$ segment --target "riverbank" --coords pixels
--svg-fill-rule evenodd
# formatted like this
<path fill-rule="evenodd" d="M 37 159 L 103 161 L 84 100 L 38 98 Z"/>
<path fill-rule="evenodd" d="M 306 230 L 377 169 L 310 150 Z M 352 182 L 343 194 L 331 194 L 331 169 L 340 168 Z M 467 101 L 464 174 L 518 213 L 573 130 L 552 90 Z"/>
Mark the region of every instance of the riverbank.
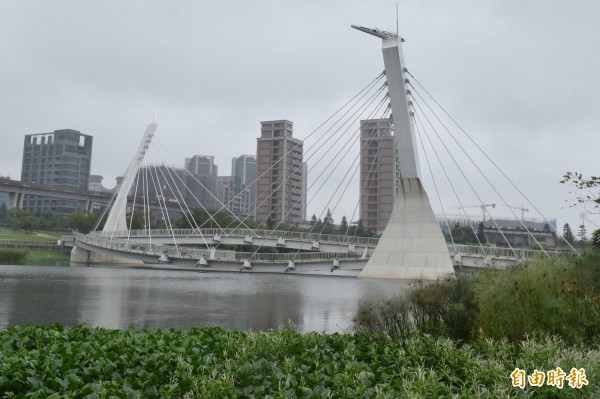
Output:
<path fill-rule="evenodd" d="M 57 263 L 68 262 L 70 259 L 70 252 L 68 251 L 61 250 L 57 247 L 56 249 L 34 249 L 30 248 L 24 249 L 4 248 L 0 248 L 0 265 L 52 265 Z"/>
<path fill-rule="evenodd" d="M 60 262 L 68 262 L 70 259 L 70 249 L 57 246 L 57 240 L 67 232 L 61 231 L 36 231 L 28 232 L 12 229 L 5 227 L 0 227 L 0 265 L 51 265 Z"/>
<path fill-rule="evenodd" d="M 363 335 L 308 333 L 302 334 L 291 329 L 258 333 L 209 328 L 182 330 L 135 329 L 115 330 L 77 326 L 70 328 L 55 325 L 47 327 L 21 326 L 0 331 L 0 391 L 7 397 L 38 393 L 39 397 L 67 397 L 71 398 L 124 396 L 135 398 L 197 397 L 201 398 L 304 397 L 317 398 L 338 397 L 425 398 L 458 395 L 462 397 L 494 397 L 503 398 L 529 396 L 548 398 L 600 396 L 600 346 L 584 347 L 569 346 L 559 339 L 546 337 L 528 338 L 516 345 L 482 338 L 467 345 L 448 339 L 417 335 L 402 340 L 378 339 Z M 565 372 L 562 389 L 544 382 L 538 387 L 526 382 L 523 388 L 513 386 L 511 374 L 517 368 L 530 375 L 536 370 L 541 372 L 556 371 L 559 367 Z M 585 370 L 585 381 L 570 386 L 568 376 L 573 368 Z"/>

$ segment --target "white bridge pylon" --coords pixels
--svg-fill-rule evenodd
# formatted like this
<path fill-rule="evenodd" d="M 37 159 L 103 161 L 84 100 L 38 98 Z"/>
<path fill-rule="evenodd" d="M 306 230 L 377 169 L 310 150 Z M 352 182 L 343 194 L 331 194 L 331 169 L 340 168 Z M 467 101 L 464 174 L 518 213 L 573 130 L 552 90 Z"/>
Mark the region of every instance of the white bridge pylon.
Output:
<path fill-rule="evenodd" d="M 152 123 L 148 125 L 142 140 L 135 155 L 129 165 L 127 169 L 115 200 L 103 229 L 103 232 L 113 234 L 117 231 L 126 231 L 127 227 L 126 216 L 128 195 L 133 185 L 137 175 L 143 163 L 144 157 L 156 130 L 158 124 Z"/>
<path fill-rule="evenodd" d="M 395 134 L 397 138 L 400 176 L 396 197 L 390 219 L 371 257 L 358 277 L 401 279 L 438 279 L 454 272 L 453 266 L 446 242 L 421 181 L 414 127 L 410 115 L 408 94 L 401 45 L 402 40 L 400 36 L 393 33 L 352 25 L 354 28 L 382 39 L 383 47 L 383 56 Z"/>

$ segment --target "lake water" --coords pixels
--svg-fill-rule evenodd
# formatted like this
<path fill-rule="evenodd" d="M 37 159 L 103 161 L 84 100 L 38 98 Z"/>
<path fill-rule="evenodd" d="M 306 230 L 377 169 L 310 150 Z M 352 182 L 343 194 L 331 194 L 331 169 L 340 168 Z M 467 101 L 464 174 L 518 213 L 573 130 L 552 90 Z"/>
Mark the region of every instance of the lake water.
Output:
<path fill-rule="evenodd" d="M 161 328 L 188 328 L 196 326 L 219 326 L 230 329 L 259 331 L 278 328 L 292 324 L 301 331 L 347 332 L 351 330 L 351 319 L 361 301 L 388 298 L 404 292 L 409 285 L 405 282 L 380 280 L 367 280 L 345 277 L 242 273 L 206 273 L 126 267 L 12 266 L 0 266 L 0 327 L 28 324 L 34 325 L 60 323 L 70 326 L 80 323 L 108 328 L 127 328 L 131 326 Z"/>

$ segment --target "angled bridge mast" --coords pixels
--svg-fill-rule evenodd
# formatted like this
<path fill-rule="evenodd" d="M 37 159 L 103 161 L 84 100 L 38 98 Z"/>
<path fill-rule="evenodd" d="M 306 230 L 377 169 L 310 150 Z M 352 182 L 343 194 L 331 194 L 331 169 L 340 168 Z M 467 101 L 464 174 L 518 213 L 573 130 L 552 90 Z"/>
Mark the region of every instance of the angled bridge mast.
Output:
<path fill-rule="evenodd" d="M 436 279 L 454 272 L 447 245 L 422 184 L 417 151 L 415 131 L 409 106 L 408 92 L 406 86 L 407 80 L 404 75 L 405 71 L 401 44 L 403 40 L 398 34 L 359 26 L 351 25 L 356 29 L 382 39 L 385 70 L 392 112 L 392 116 L 398 151 L 400 174 L 399 184 L 393 210 L 388 223 L 374 252 L 359 277 L 403 279 Z"/>

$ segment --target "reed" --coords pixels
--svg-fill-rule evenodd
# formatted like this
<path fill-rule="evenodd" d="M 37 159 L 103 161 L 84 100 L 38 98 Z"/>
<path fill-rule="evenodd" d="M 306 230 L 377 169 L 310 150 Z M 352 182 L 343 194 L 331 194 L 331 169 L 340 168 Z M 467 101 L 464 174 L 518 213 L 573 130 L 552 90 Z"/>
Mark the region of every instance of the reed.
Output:
<path fill-rule="evenodd" d="M 560 336 L 564 340 L 572 344 L 588 344 L 598 339 L 600 332 L 600 253 L 593 251 L 583 255 L 564 260 L 537 259 L 505 270 L 485 269 L 471 277 L 459 276 L 430 283 L 417 282 L 407 294 L 378 302 L 360 304 L 354 319 L 354 331 L 371 335 L 384 334 L 393 338 L 405 338 L 415 333 L 428 334 L 471 342 L 481 336 L 520 342 L 527 334 L 543 333 Z"/>
<path fill-rule="evenodd" d="M 27 252 L 24 250 L 18 249 L 4 248 L 0 250 L 0 264 L 11 265 L 20 265 L 25 263 L 25 259 Z"/>

